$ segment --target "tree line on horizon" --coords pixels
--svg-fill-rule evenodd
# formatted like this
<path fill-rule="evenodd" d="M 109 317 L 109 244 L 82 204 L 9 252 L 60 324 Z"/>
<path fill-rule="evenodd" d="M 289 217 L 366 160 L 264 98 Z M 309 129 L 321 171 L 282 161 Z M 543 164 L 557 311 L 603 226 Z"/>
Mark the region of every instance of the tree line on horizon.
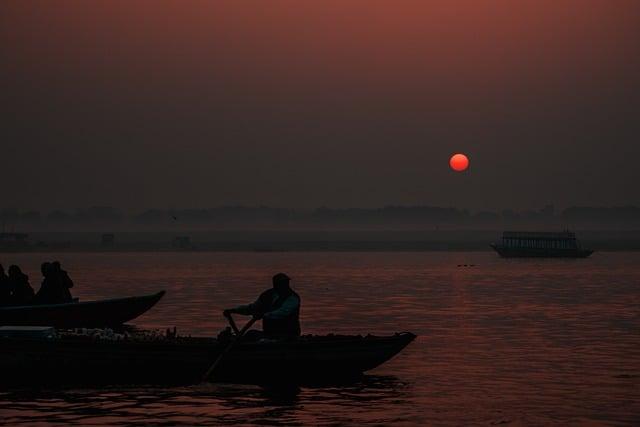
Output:
<path fill-rule="evenodd" d="M 164 226 L 171 224 L 218 226 L 241 225 L 303 225 L 307 226 L 322 225 L 364 226 L 369 225 L 430 225 L 434 226 L 515 223 L 540 223 L 561 222 L 568 227 L 586 223 L 605 224 L 617 223 L 624 224 L 640 224 L 640 207 L 633 206 L 605 207 L 575 206 L 556 212 L 551 204 L 540 209 L 520 211 L 505 209 L 498 211 L 475 211 L 451 207 L 421 206 L 387 206 L 379 208 L 334 208 L 322 207 L 311 210 L 288 208 L 231 206 L 202 209 L 148 209 L 131 215 L 113 207 L 100 206 L 70 211 L 55 210 L 45 213 L 12 209 L 0 209 L 0 218 L 3 228 L 21 226 L 118 225 L 141 226 Z"/>

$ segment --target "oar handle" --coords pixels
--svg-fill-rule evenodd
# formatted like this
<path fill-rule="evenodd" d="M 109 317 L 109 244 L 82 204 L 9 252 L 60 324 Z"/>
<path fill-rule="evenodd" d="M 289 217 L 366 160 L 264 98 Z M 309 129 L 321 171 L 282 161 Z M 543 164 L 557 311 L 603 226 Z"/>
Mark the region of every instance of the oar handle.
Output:
<path fill-rule="evenodd" d="M 219 355 L 212 365 L 206 372 L 203 378 L 203 381 L 210 381 L 211 378 L 217 367 L 223 358 L 225 354 L 229 352 L 233 347 L 251 327 L 258 319 L 256 317 L 252 317 L 244 327 L 239 332 L 236 336 L 229 344 Z"/>
<path fill-rule="evenodd" d="M 240 330 L 238 329 L 236 324 L 231 314 L 230 314 L 227 316 L 226 317 L 233 331 L 236 336 L 240 334 Z"/>

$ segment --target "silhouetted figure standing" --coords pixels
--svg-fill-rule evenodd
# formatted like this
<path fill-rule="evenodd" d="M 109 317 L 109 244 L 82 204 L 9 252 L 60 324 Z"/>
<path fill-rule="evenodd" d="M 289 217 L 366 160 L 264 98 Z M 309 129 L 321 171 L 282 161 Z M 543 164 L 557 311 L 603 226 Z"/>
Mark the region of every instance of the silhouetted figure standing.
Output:
<path fill-rule="evenodd" d="M 292 290 L 289 284 L 291 279 L 284 273 L 279 273 L 272 277 L 273 287 L 262 293 L 254 303 L 240 306 L 230 309 L 224 310 L 223 315 L 228 318 L 232 313 L 236 313 L 246 315 L 250 315 L 263 321 L 263 335 L 269 338 L 293 338 L 298 337 L 301 333 L 299 318 L 301 302 L 300 298 L 297 293 Z M 249 331 L 255 333 L 246 335 L 256 337 L 256 331 Z"/>
<path fill-rule="evenodd" d="M 11 301 L 11 289 L 8 276 L 6 274 L 2 265 L 0 265 L 0 306 L 10 305 Z"/>
<path fill-rule="evenodd" d="M 20 268 L 16 265 L 12 265 L 9 267 L 8 274 L 9 284 L 11 292 L 11 301 L 12 305 L 27 305 L 33 302 L 34 296 L 34 292 L 31 286 L 30 287 L 28 276 L 22 272 Z"/>

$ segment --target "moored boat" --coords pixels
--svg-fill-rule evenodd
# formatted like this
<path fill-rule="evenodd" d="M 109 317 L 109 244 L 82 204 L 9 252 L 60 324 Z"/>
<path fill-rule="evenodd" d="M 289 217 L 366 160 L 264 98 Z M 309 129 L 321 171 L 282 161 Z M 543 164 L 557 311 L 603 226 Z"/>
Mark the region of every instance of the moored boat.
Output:
<path fill-rule="evenodd" d="M 109 327 L 121 325 L 138 317 L 150 309 L 161 299 L 165 292 L 163 291 L 151 295 L 83 302 L 75 302 L 60 304 L 33 305 L 0 307 L 0 325 L 51 326 L 62 328 L 91 327 Z"/>
<path fill-rule="evenodd" d="M 180 337 L 170 340 L 146 341 L 102 341 L 61 338 L 46 339 L 0 338 L 0 377 L 8 385 L 36 383 L 40 385 L 102 384 L 190 384 L 202 381 L 203 375 L 228 344 L 213 339 Z M 224 357 L 215 372 L 213 380 L 258 383 L 273 381 L 297 382 L 351 378 L 377 367 L 396 355 L 415 339 L 416 335 L 404 332 L 390 336 L 304 336 L 294 340 L 276 341 L 239 342 Z"/>
<path fill-rule="evenodd" d="M 567 231 L 558 233 L 550 232 L 513 232 L 505 231 L 502 236 L 501 241 L 490 245 L 501 257 L 510 258 L 526 257 L 549 258 L 585 258 L 591 255 L 594 251 L 590 249 L 582 248 L 574 232 Z"/>

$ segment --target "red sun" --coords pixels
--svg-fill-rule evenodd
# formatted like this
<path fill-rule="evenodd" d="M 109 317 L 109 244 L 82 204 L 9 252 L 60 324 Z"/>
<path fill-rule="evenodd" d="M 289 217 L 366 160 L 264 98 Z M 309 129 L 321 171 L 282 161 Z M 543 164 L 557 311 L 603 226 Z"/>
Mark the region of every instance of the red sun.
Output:
<path fill-rule="evenodd" d="M 469 160 L 467 156 L 463 154 L 458 153 L 453 155 L 450 159 L 449 163 L 451 168 L 455 171 L 460 172 L 464 171 L 468 168 L 469 164 Z"/>

